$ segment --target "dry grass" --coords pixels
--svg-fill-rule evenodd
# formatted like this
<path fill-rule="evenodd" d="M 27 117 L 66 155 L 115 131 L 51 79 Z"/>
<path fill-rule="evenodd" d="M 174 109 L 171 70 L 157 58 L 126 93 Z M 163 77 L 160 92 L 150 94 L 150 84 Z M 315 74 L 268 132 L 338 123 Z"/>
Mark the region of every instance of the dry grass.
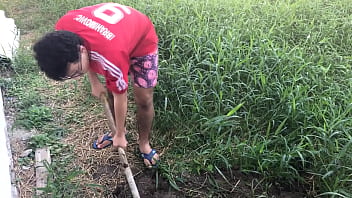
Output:
<path fill-rule="evenodd" d="M 88 111 L 83 120 L 84 127 L 76 129 L 65 138 L 64 143 L 74 145 L 74 153 L 77 157 L 74 161 L 73 166 L 82 168 L 86 172 L 76 179 L 84 186 L 88 186 L 84 184 L 99 184 L 104 188 L 98 188 L 96 192 L 91 188 L 81 189 L 86 193 L 81 197 L 93 197 L 101 195 L 101 193 L 106 193 L 105 190 L 112 192 L 116 190 L 116 186 L 126 182 L 123 173 L 120 168 L 118 153 L 113 151 L 111 147 L 101 150 L 96 150 L 92 148 L 92 142 L 99 136 L 107 131 L 108 131 L 107 121 L 102 113 L 98 115 L 89 115 Z M 133 149 L 136 145 L 137 136 L 135 128 L 132 128 L 127 131 L 133 136 L 129 140 L 130 142 L 129 147 L 126 153 L 130 165 L 133 170 L 134 174 L 142 172 L 143 167 L 138 158 L 132 153 Z M 130 118 L 134 115 L 129 112 L 129 118 Z M 130 123 L 133 119 L 129 119 Z"/>
<path fill-rule="evenodd" d="M 101 104 L 97 101 L 91 108 L 87 108 L 82 119 L 80 119 L 80 124 L 70 124 L 66 127 L 70 132 L 62 141 L 62 143 L 72 146 L 74 159 L 70 168 L 74 169 L 78 167 L 85 172 L 73 180 L 81 184 L 80 197 L 110 197 L 114 192 L 123 190 L 124 191 L 128 190 L 124 174 L 121 170 L 119 161 L 118 152 L 113 151 L 111 147 L 100 150 L 96 150 L 92 148 L 92 144 L 95 139 L 109 130 L 106 118 Z M 30 170 L 24 170 L 22 166 L 18 163 L 19 156 L 26 148 L 26 141 L 21 141 L 20 135 L 18 138 L 12 137 L 12 142 L 14 162 L 14 170 L 16 175 L 20 198 L 26 198 L 33 197 L 35 189 L 35 174 L 34 163 L 31 164 Z M 135 176 L 139 175 L 146 170 L 144 166 L 143 162 L 137 153 L 138 149 L 138 136 L 135 125 L 135 115 L 133 108 L 134 104 L 130 101 L 126 124 L 128 133 L 127 136 L 129 143 L 126 153 L 130 167 Z M 84 91 L 83 79 L 78 81 L 76 89 L 80 90 L 71 97 L 64 101 L 51 101 L 47 105 L 53 108 L 62 109 L 67 115 L 71 112 L 79 112 L 78 108 L 86 98 L 82 96 L 89 94 Z M 74 90 L 72 83 L 69 82 L 65 84 L 49 81 L 54 89 L 58 90 L 53 90 L 49 93 L 56 93 L 65 86 L 69 85 L 69 89 Z M 121 186 L 126 186 L 122 190 Z M 47 98 L 53 98 L 51 95 Z M 93 184 L 95 187 L 91 187 Z"/>

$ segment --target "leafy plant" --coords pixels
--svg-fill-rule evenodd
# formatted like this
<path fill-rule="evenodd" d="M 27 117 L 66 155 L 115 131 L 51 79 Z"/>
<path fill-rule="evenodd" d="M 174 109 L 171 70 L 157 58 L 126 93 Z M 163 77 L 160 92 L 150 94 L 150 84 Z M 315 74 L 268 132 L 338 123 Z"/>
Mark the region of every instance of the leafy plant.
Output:
<path fill-rule="evenodd" d="M 27 129 L 31 129 L 35 128 L 39 129 L 46 125 L 46 123 L 53 121 L 53 116 L 51 110 L 51 109 L 47 108 L 49 107 L 32 105 L 26 110 L 22 110 L 24 111 L 20 112 L 18 117 L 17 118 L 16 123 L 21 126 L 22 126 Z"/>
<path fill-rule="evenodd" d="M 38 197 L 47 197 L 47 195 L 54 197 L 75 197 L 79 196 L 80 182 L 74 178 L 84 173 L 79 167 L 72 168 L 70 165 L 72 161 L 72 156 L 67 156 L 64 158 L 56 160 L 50 164 L 46 163 L 45 162 L 45 166 L 48 171 L 48 178 L 46 187 L 37 189 L 43 191 L 43 196 Z"/>

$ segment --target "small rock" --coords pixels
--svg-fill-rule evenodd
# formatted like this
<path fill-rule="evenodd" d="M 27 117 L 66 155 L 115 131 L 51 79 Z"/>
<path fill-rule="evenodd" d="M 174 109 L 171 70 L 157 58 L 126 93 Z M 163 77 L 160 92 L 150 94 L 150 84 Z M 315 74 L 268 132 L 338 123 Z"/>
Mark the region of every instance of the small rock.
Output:
<path fill-rule="evenodd" d="M 31 154 L 33 150 L 32 149 L 28 149 L 23 152 L 22 153 L 20 156 L 22 158 L 27 157 Z"/>
<path fill-rule="evenodd" d="M 32 167 L 26 166 L 22 166 L 22 169 L 24 170 L 28 170 Z"/>

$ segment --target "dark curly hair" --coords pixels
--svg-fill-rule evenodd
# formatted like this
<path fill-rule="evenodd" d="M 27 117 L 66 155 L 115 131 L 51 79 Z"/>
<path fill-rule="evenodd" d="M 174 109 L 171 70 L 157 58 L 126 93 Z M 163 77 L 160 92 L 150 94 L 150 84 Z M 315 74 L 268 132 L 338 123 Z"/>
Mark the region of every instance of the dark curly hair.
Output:
<path fill-rule="evenodd" d="M 45 34 L 40 40 L 36 42 L 33 48 L 35 53 L 35 57 L 41 70 L 50 78 L 54 80 L 61 81 L 63 77 L 67 76 L 68 64 L 77 62 L 79 58 L 79 45 L 83 45 L 83 39 L 76 34 L 72 32 L 66 31 L 55 31 Z"/>

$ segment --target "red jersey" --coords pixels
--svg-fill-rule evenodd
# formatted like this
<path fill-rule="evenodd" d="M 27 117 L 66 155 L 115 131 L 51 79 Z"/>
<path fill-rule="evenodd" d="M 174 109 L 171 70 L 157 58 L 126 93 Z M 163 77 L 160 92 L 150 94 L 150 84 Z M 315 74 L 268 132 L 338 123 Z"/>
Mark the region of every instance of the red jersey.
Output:
<path fill-rule="evenodd" d="M 56 24 L 55 29 L 69 31 L 77 34 L 85 40 L 85 45 L 90 53 L 90 69 L 95 72 L 105 76 L 107 88 L 116 93 L 122 93 L 126 91 L 128 86 L 128 74 L 131 57 L 138 57 L 147 55 L 156 51 L 158 39 L 153 25 L 147 16 L 136 10 L 130 7 L 115 3 L 103 3 L 96 5 L 90 6 L 70 11 L 60 18 Z"/>

